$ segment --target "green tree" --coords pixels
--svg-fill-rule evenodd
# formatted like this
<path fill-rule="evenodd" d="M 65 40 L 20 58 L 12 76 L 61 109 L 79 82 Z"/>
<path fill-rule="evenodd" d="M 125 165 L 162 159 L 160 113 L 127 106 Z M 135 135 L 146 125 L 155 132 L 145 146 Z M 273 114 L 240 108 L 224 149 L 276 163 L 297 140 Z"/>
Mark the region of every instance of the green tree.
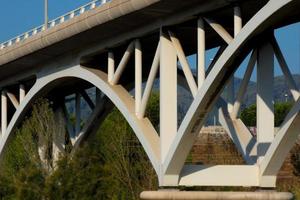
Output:
<path fill-rule="evenodd" d="M 256 126 L 256 105 L 254 104 L 246 108 L 242 111 L 240 117 L 241 115 L 241 119 L 245 124 L 247 126 Z"/>
<path fill-rule="evenodd" d="M 30 116 L 25 119 L 22 125 L 16 132 L 14 137 L 6 149 L 1 167 L 0 180 L 0 199 L 97 199 L 137 199 L 141 191 L 148 189 L 153 189 L 157 188 L 157 177 L 142 147 L 130 126 L 119 111 L 115 109 L 107 116 L 100 126 L 99 130 L 95 135 L 90 137 L 81 148 L 77 149 L 74 154 L 63 154 L 56 164 L 56 169 L 54 166 L 52 150 L 53 146 L 53 137 L 57 134 L 64 134 L 64 130 L 58 122 L 49 102 L 45 100 L 39 100 L 34 105 Z M 155 128 L 158 128 L 159 118 L 158 94 L 153 94 L 150 99 L 146 113 L 146 115 L 154 124 Z M 41 144 L 43 148 L 41 151 Z"/>
<path fill-rule="evenodd" d="M 293 104 L 289 102 L 278 102 L 274 104 L 275 125 L 277 127 L 281 125 L 284 120 L 286 115 L 287 115 L 291 108 Z M 246 108 L 241 112 L 241 118 L 243 122 L 244 122 L 246 126 L 256 126 L 256 105 L 254 104 Z"/>
<path fill-rule="evenodd" d="M 43 199 L 44 194 L 45 180 L 50 174 L 53 168 L 52 149 L 52 142 L 54 134 L 64 134 L 64 130 L 59 122 L 58 124 L 56 118 L 48 100 L 44 99 L 39 99 L 34 103 L 33 108 L 29 116 L 24 121 L 19 129 L 14 133 L 14 137 L 6 147 L 1 165 L 0 194 L 2 199 Z"/>
<path fill-rule="evenodd" d="M 293 104 L 289 102 L 284 102 L 286 103 L 276 103 L 274 104 L 275 116 L 275 126 L 277 127 L 281 125 L 289 111 L 290 111 L 293 105 Z"/>
<path fill-rule="evenodd" d="M 82 148 L 78 149 L 72 157 L 67 156 L 60 160 L 58 164 L 58 168 L 47 181 L 47 198 L 52 199 L 131 199 L 138 199 L 140 192 L 144 190 L 157 189 L 157 178 L 148 158 L 133 131 L 122 115 L 117 109 L 113 110 L 102 123 L 98 132 L 87 141 Z M 146 115 L 157 128 L 159 120 L 158 114 L 159 104 L 159 98 L 158 94 L 152 94 L 147 108 Z"/>

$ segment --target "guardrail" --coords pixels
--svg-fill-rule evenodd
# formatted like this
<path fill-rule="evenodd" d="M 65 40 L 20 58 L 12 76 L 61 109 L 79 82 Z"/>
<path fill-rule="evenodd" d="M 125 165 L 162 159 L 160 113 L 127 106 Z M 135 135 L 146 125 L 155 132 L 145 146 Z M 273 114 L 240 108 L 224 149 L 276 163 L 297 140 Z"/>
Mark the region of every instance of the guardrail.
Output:
<path fill-rule="evenodd" d="M 94 0 L 74 10 L 67 13 L 48 22 L 47 27 L 47 29 L 55 26 L 71 19 L 75 17 L 80 15 L 85 12 L 96 8 L 112 0 Z M 0 44 L 0 50 L 1 50 L 14 44 L 24 40 L 37 34 L 45 30 L 47 30 L 46 29 L 45 25 L 41 25 L 13 38 Z"/>

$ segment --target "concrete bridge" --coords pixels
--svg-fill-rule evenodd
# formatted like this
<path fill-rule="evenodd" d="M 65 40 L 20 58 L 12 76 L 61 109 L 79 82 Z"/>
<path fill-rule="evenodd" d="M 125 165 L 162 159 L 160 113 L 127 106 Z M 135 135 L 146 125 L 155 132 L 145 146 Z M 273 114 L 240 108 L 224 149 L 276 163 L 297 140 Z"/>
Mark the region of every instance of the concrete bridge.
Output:
<path fill-rule="evenodd" d="M 207 1 L 197 0 L 113 0 L 111 1 L 95 1 L 52 21 L 46 26 L 40 26 L 0 45 L 1 126 L 0 156 L 13 137 L 14 129 L 22 122 L 23 118 L 35 99 L 42 96 L 48 96 L 64 111 L 69 133 L 72 137 L 74 147 L 79 146 L 82 141 L 94 131 L 111 107 L 108 102 L 116 106 L 128 121 L 145 150 L 159 178 L 159 186 L 251 186 L 272 188 L 276 186 L 276 176 L 286 156 L 296 140 L 300 129 L 299 103 L 299 91 L 274 35 L 274 30 L 299 21 L 300 0 L 216 0 Z M 239 151 L 248 165 L 226 166 L 185 165 L 185 161 L 196 137 L 214 105 L 218 107 L 222 126 L 226 129 Z M 274 132 L 274 112 L 272 100 L 274 65 L 274 55 L 277 58 L 296 102 L 275 136 Z M 237 115 L 255 64 L 257 68 L 257 137 L 253 136 Z M 159 77 L 160 81 L 160 129 L 158 134 L 149 120 L 144 116 L 154 80 Z M 181 85 L 190 91 L 194 99 L 181 124 L 177 125 L 177 85 Z M 232 80 L 233 75 L 247 55 L 251 56 L 238 95 L 234 97 Z M 71 94 L 76 94 L 76 125 L 72 128 L 65 107 L 65 97 Z M 80 105 L 81 97 L 85 100 L 93 111 L 83 128 L 80 127 Z M 205 66 L 206 51 L 215 47 L 220 47 L 210 66 Z M 187 56 L 197 54 L 197 77 L 192 72 Z M 84 90 L 96 86 L 98 93 L 96 101 L 91 100 Z M 226 86 L 229 91 L 227 100 L 221 99 L 220 95 Z M 142 82 L 146 82 L 146 88 L 142 88 Z M 134 89 L 134 97 L 128 92 Z"/>

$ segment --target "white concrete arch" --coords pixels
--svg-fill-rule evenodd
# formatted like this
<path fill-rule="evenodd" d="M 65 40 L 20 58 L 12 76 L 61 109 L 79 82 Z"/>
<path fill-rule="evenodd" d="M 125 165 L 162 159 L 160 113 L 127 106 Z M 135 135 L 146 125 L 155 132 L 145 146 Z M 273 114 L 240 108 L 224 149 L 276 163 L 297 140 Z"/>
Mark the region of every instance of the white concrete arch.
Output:
<path fill-rule="evenodd" d="M 5 148 L 12 136 L 14 130 L 21 121 L 27 110 L 31 105 L 33 101 L 44 93 L 59 81 L 60 83 L 69 78 L 76 78 L 84 80 L 92 84 L 104 93 L 114 104 L 118 108 L 130 125 L 141 143 L 153 166 L 158 175 L 159 169 L 159 160 L 160 162 L 159 154 L 160 151 L 159 146 L 159 136 L 149 120 L 146 118 L 142 119 L 138 119 L 135 114 L 134 100 L 126 90 L 121 85 L 111 86 L 107 81 L 107 75 L 99 70 L 86 68 L 76 64 L 75 66 L 66 68 L 61 70 L 57 70 L 50 73 L 48 71 L 46 75 L 40 74 L 39 75 L 36 82 L 30 90 L 14 114 L 7 128 L 6 133 L 2 137 L 0 145 L 0 156 L 2 156 Z"/>
<path fill-rule="evenodd" d="M 296 1 L 290 0 L 283 0 L 281 1 L 271 0 L 251 19 L 248 22 L 241 31 L 229 44 L 217 61 L 201 87 L 197 93 L 197 94 L 181 125 L 168 153 L 166 158 L 163 162 L 163 172 L 165 175 L 165 179 L 163 182 L 168 184 L 179 179 L 177 176 L 181 171 L 183 167 L 185 159 L 186 158 L 199 131 L 202 126 L 209 111 L 215 103 L 225 85 L 229 80 L 233 73 L 237 68 L 242 56 L 249 52 L 251 49 L 251 45 L 248 45 L 249 40 L 262 33 L 270 27 L 272 23 L 283 18 L 284 12 L 280 12 L 280 11 Z"/>

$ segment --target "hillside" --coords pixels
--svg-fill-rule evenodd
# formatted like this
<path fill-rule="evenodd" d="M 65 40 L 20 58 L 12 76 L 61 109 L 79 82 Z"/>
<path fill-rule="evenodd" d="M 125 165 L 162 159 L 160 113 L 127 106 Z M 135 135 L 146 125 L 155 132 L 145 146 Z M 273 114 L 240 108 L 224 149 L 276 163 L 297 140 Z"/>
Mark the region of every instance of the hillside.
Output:
<path fill-rule="evenodd" d="M 274 89 L 273 91 L 274 101 L 277 102 L 292 101 L 292 97 L 288 87 L 287 84 L 286 80 L 284 76 L 278 76 L 274 78 Z M 248 106 L 251 104 L 255 103 L 256 99 L 256 82 L 251 81 L 249 85 L 245 97 L 243 104 L 247 106 Z M 296 74 L 295 76 L 294 74 L 294 79 L 299 88 L 300 84 L 300 75 Z M 241 80 L 242 79 L 236 78 L 235 82 L 236 88 L 236 93 L 237 93 Z M 286 96 L 287 93 L 287 98 Z"/>
<path fill-rule="evenodd" d="M 273 91 L 275 102 L 291 101 L 292 97 L 290 92 L 287 86 L 286 80 L 285 80 L 284 76 L 278 76 L 274 78 L 274 84 L 275 86 Z M 190 92 L 179 86 L 178 89 L 178 122 L 180 125 L 180 122 L 183 118 L 192 101 L 192 96 Z M 242 104 L 242 109 L 256 102 L 256 82 L 250 80 L 244 100 Z M 85 121 L 88 117 L 90 115 L 91 111 L 86 102 L 82 101 L 81 105 L 82 109 L 82 120 Z M 75 113 L 74 106 L 74 102 L 75 96 L 70 96 L 68 99 L 68 108 L 70 113 Z M 217 111 L 215 108 L 210 115 L 207 123 L 211 125 L 215 124 L 215 121 L 218 121 L 217 118 L 213 117 L 214 115 L 217 116 Z M 235 95 L 237 95 L 240 86 L 243 79 L 235 77 L 234 81 L 235 87 Z M 88 95 L 94 99 L 95 95 L 95 89 L 88 89 Z M 153 87 L 155 92 L 159 90 L 159 82 L 158 78 L 155 82 Z M 300 75 L 296 74 L 298 75 L 294 75 L 294 78 L 299 88 L 300 85 Z M 222 96 L 226 99 L 227 95 L 226 94 L 226 88 L 223 92 Z M 134 90 L 130 92 L 134 95 Z M 145 84 L 142 85 L 145 87 Z M 287 97 L 284 95 L 287 94 Z"/>

